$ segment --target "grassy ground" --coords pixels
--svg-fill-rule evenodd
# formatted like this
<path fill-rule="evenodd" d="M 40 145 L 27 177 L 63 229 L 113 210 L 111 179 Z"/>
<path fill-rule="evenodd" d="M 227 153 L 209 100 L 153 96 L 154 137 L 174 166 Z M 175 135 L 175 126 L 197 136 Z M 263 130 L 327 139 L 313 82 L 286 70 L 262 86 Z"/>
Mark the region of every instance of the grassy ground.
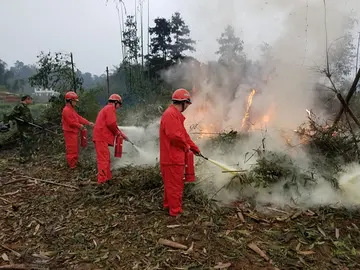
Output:
<path fill-rule="evenodd" d="M 306 212 L 295 209 L 277 209 L 270 206 L 262 206 L 262 211 L 247 202 L 238 202 L 228 206 L 218 207 L 193 190 L 191 185 L 186 186 L 184 201 L 185 214 L 177 218 L 170 217 L 162 208 L 162 184 L 158 168 L 126 168 L 114 172 L 114 185 L 101 189 L 96 185 L 95 166 L 91 158 L 83 158 L 83 167 L 72 171 L 66 168 L 63 154 L 52 156 L 39 155 L 33 163 L 20 166 L 14 159 L 16 151 L 4 150 L 0 154 L 0 256 L 0 269 L 6 265 L 13 265 L 13 269 L 360 269 L 360 212 L 341 209 L 310 209 Z M 169 247 L 161 243 L 160 239 L 166 239 L 184 245 L 183 249 Z M 44 182 L 41 180 L 47 180 L 55 183 Z M 62 186 L 56 184 L 70 185 Z"/>

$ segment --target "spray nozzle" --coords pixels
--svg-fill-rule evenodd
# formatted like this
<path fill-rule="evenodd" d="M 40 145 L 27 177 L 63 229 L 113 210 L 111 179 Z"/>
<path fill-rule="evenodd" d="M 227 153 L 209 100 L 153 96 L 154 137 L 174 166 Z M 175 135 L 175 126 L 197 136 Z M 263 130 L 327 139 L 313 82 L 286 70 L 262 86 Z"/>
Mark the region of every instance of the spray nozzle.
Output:
<path fill-rule="evenodd" d="M 208 158 L 204 156 L 200 153 L 197 155 L 199 156 L 205 159 L 206 160 L 210 160 Z"/>
<path fill-rule="evenodd" d="M 128 139 L 127 140 L 128 142 L 134 146 L 134 143 Z"/>

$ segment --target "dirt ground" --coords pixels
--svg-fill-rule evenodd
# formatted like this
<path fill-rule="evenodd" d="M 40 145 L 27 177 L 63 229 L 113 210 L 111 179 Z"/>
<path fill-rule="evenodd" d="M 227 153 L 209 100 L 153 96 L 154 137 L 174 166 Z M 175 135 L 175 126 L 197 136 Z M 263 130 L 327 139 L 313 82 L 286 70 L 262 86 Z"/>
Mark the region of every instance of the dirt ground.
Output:
<path fill-rule="evenodd" d="M 186 186 L 184 201 L 184 214 L 177 218 L 170 217 L 162 207 L 162 182 L 157 168 L 126 168 L 114 172 L 114 184 L 105 188 L 99 188 L 96 183 L 95 167 L 92 162 L 84 163 L 83 167 L 72 171 L 67 169 L 62 155 L 52 158 L 44 156 L 38 157 L 35 162 L 20 166 L 13 156 L 13 152 L 2 150 L 0 156 L 0 269 L 248 269 L 360 269 L 360 211 L 329 208 L 301 210 L 297 209 L 280 209 L 269 206 L 261 207 L 265 212 L 247 202 L 238 202 L 232 205 L 220 207 L 204 198 L 199 192 L 195 192 L 191 185 Z M 169 240 L 182 245 L 178 248 L 166 246 L 161 239 Z"/>

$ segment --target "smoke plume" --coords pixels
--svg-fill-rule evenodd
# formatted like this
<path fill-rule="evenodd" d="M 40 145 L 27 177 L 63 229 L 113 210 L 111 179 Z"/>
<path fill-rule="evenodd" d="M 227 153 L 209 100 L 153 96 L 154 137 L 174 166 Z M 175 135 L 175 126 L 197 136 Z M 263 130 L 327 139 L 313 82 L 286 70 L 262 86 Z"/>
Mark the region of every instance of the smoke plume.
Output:
<path fill-rule="evenodd" d="M 235 145 L 231 151 L 225 153 L 219 149 L 201 148 L 207 141 L 195 134 L 191 135 L 199 144 L 204 155 L 232 166 L 237 166 L 243 169 L 249 169 L 254 162 L 254 158 L 245 162 L 245 155 L 252 152 L 262 144 L 262 139 L 266 137 L 266 149 L 289 154 L 298 166 L 306 170 L 309 165 L 309 155 L 299 148 L 289 149 L 283 134 L 291 134 L 301 124 L 307 121 L 307 108 L 326 116 L 315 101 L 316 94 L 314 91 L 316 84 L 325 81 L 319 71 L 325 67 L 326 49 L 329 44 L 343 35 L 350 12 L 360 6 L 357 1 L 326 1 L 326 33 L 325 28 L 325 13 L 324 2 L 315 0 L 289 1 L 285 0 L 263 1 L 259 0 L 249 1 L 229 1 L 211 0 L 211 1 L 191 1 L 193 17 L 198 19 L 196 27 L 203 29 L 201 39 L 202 57 L 209 50 L 216 51 L 218 47 L 215 37 L 209 37 L 207 33 L 218 33 L 217 38 L 227 25 L 232 25 L 237 35 L 244 39 L 244 51 L 241 57 L 247 60 L 233 65 L 225 65 L 211 59 L 202 63 L 194 61 L 184 62 L 163 72 L 163 79 L 174 86 L 186 82 L 193 82 L 193 103 L 185 112 L 187 129 L 192 133 L 217 132 L 233 130 L 242 131 L 247 102 L 251 91 L 256 90 L 252 100 L 247 130 L 251 135 L 247 141 Z M 198 186 L 211 196 L 215 194 L 218 199 L 226 203 L 246 194 L 253 194 L 258 201 L 264 203 L 287 204 L 294 196 L 282 194 L 282 183 L 267 189 L 258 189 L 250 188 L 240 192 L 221 189 L 231 178 L 214 165 L 198 159 L 197 175 L 200 180 Z M 328 204 L 345 203 L 342 196 L 332 188 L 330 184 L 323 179 L 318 179 L 318 185 L 311 191 L 301 190 L 296 193 L 297 202 L 306 206 Z M 158 122 L 145 129 L 135 131 L 140 135 L 139 140 L 151 158 L 134 158 L 130 161 L 137 164 L 153 164 L 158 157 L 158 147 L 155 142 L 158 136 Z M 257 49 L 266 40 L 270 46 L 265 52 Z M 250 33 L 253 40 L 249 44 L 243 34 Z M 326 34 L 328 42 L 326 46 Z"/>

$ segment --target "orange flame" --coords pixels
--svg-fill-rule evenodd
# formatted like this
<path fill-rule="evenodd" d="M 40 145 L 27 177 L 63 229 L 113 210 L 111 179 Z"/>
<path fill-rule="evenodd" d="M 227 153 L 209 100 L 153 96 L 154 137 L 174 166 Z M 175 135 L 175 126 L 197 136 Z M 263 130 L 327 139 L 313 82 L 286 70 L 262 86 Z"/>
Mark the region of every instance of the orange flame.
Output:
<path fill-rule="evenodd" d="M 242 120 L 241 130 L 242 129 L 243 129 L 246 123 L 246 121 L 249 117 L 249 111 L 252 103 L 253 97 L 256 92 L 255 88 L 254 90 L 253 88 L 252 90 L 248 97 L 246 111 L 245 115 Z"/>

